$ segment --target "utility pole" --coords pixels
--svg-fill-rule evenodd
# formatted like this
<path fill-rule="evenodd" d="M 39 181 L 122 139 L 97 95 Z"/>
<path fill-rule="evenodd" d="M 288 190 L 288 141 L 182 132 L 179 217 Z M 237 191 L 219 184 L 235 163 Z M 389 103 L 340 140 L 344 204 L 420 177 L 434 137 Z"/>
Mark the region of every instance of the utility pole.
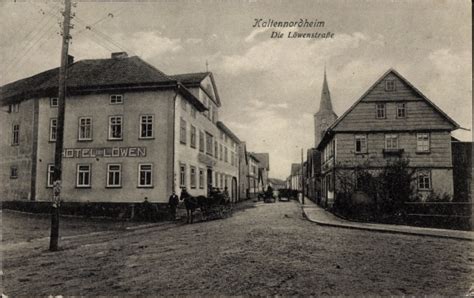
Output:
<path fill-rule="evenodd" d="M 51 213 L 51 230 L 49 251 L 58 251 L 59 225 L 59 220 L 61 197 L 60 198 L 62 180 L 61 182 L 62 170 L 62 159 L 64 132 L 65 101 L 66 93 L 66 81 L 68 61 L 68 52 L 70 36 L 69 33 L 71 27 L 70 23 L 71 19 L 71 0 L 65 0 L 65 5 L 62 35 L 62 43 L 61 60 L 59 72 L 58 108 L 57 123 L 57 133 L 55 145 L 53 183 L 53 193 Z"/>
<path fill-rule="evenodd" d="M 301 175 L 302 193 L 302 205 L 306 204 L 305 203 L 305 197 L 304 180 L 304 170 L 303 153 L 303 148 L 301 148 Z"/>

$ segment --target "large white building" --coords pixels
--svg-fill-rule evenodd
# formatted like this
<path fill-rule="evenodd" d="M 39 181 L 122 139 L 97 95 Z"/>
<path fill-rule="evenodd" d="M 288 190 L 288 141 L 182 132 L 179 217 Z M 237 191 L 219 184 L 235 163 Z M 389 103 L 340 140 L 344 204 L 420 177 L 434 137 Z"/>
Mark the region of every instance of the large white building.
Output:
<path fill-rule="evenodd" d="M 150 202 L 165 203 L 173 190 L 179 194 L 184 186 L 193 195 L 207 194 L 210 187 L 226 188 L 234 200 L 237 196 L 238 190 L 237 137 L 218 119 L 221 103 L 213 76 L 210 72 L 169 76 L 137 57 L 129 57 L 124 53 L 114 53 L 110 59 L 83 60 L 71 64 L 68 69 L 67 92 L 65 115 L 62 187 L 62 197 L 65 201 L 78 202 L 113 202 L 120 203 L 141 202 L 146 196 Z M 0 165 L 0 194 L 3 200 L 50 200 L 52 195 L 52 177 L 57 120 L 58 67 L 21 80 L 2 86 L 0 92 L 0 103 L 3 114 L 0 118 L 0 150 L 2 154 Z"/>

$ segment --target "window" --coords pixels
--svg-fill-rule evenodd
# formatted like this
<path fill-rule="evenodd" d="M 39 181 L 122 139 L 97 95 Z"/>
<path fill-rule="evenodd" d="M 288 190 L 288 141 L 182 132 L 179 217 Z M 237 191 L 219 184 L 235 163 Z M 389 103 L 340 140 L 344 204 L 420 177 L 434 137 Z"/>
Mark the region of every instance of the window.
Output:
<path fill-rule="evenodd" d="M 204 152 L 204 134 L 201 130 L 199 133 L 199 150 L 200 152 Z"/>
<path fill-rule="evenodd" d="M 123 104 L 123 95 L 119 95 L 115 94 L 114 95 L 110 95 L 110 104 Z"/>
<path fill-rule="evenodd" d="M 180 100 L 182 110 L 185 111 L 187 111 L 187 103 L 185 99 L 183 98 L 181 98 L 181 102 Z"/>
<path fill-rule="evenodd" d="M 144 115 L 140 116 L 140 138 L 142 139 L 153 138 L 153 124 L 154 116 L 152 115 Z"/>
<path fill-rule="evenodd" d="M 12 134 L 12 145 L 19 145 L 19 132 L 20 128 L 19 124 L 15 124 L 13 125 Z"/>
<path fill-rule="evenodd" d="M 185 120 L 181 118 L 180 123 L 180 141 L 182 144 L 186 144 L 186 122 Z"/>
<path fill-rule="evenodd" d="M 82 141 L 83 140 L 92 140 L 92 118 L 90 117 L 80 117 L 79 120 L 79 125 L 78 140 Z"/>
<path fill-rule="evenodd" d="M 218 143 L 216 139 L 214 142 L 214 156 L 217 160 L 218 158 L 218 152 L 219 154 L 218 147 Z"/>
<path fill-rule="evenodd" d="M 207 154 L 212 156 L 213 154 L 213 136 L 210 134 L 206 132 L 206 152 Z"/>
<path fill-rule="evenodd" d="M 398 135 L 394 134 L 386 134 L 385 137 L 385 149 L 390 150 L 397 150 L 398 148 Z"/>
<path fill-rule="evenodd" d="M 385 118 L 385 104 L 381 103 L 383 104 L 376 104 L 376 118 Z"/>
<path fill-rule="evenodd" d="M 180 186 L 181 188 L 186 187 L 186 165 L 184 164 L 180 164 Z"/>
<path fill-rule="evenodd" d="M 209 99 L 205 98 L 204 97 L 203 104 L 206 108 L 206 110 L 204 112 L 204 116 L 207 117 L 208 117 L 208 100 Z"/>
<path fill-rule="evenodd" d="M 192 125 L 191 126 L 191 144 L 190 144 L 192 148 L 196 148 L 196 127 Z"/>
<path fill-rule="evenodd" d="M 215 172 L 215 182 L 214 180 L 215 187 L 219 187 L 219 173 L 217 172 Z"/>
<path fill-rule="evenodd" d="M 54 177 L 54 164 L 48 164 L 47 169 L 47 187 L 53 187 Z"/>
<path fill-rule="evenodd" d="M 222 131 L 220 131 L 220 139 L 223 140 L 224 140 L 224 132 Z"/>
<path fill-rule="evenodd" d="M 366 135 L 356 135 L 355 138 L 355 153 L 366 153 L 367 151 L 367 140 Z"/>
<path fill-rule="evenodd" d="M 78 164 L 77 166 L 76 183 L 76 187 L 81 188 L 86 188 L 91 186 L 91 167 L 90 165 Z"/>
<path fill-rule="evenodd" d="M 228 149 L 229 148 L 225 147 L 224 152 L 224 161 L 227 162 L 228 162 Z"/>
<path fill-rule="evenodd" d="M 19 111 L 19 105 L 21 104 L 17 103 L 14 103 L 16 104 L 10 104 L 8 108 L 9 113 L 18 113 Z"/>
<path fill-rule="evenodd" d="M 191 105 L 191 115 L 195 120 L 196 116 L 196 108 L 195 107 Z"/>
<path fill-rule="evenodd" d="M 196 188 L 196 168 L 193 166 L 191 166 L 190 169 L 190 186 L 192 189 Z"/>
<path fill-rule="evenodd" d="M 221 160 L 222 162 L 223 158 L 223 146 L 224 145 L 220 144 L 219 149 L 219 160 Z"/>
<path fill-rule="evenodd" d="M 18 170 L 17 166 L 11 166 L 10 169 L 10 179 L 17 179 L 18 177 Z"/>
<path fill-rule="evenodd" d="M 199 171 L 199 188 L 202 189 L 204 188 L 204 170 L 200 168 Z"/>
<path fill-rule="evenodd" d="M 430 190 L 431 188 L 431 173 L 428 171 L 422 171 L 418 172 L 418 189 L 421 190 Z"/>
<path fill-rule="evenodd" d="M 430 150 L 430 137 L 429 133 L 417 133 L 417 152 L 429 152 Z"/>
<path fill-rule="evenodd" d="M 231 165 L 234 166 L 235 166 L 235 156 L 234 152 L 231 152 Z"/>
<path fill-rule="evenodd" d="M 123 121 L 123 117 L 121 116 L 112 116 L 110 117 L 109 118 L 109 140 L 122 140 L 123 136 L 122 127 Z"/>
<path fill-rule="evenodd" d="M 108 164 L 107 167 L 107 187 L 121 187 L 121 165 L 119 164 Z"/>
<path fill-rule="evenodd" d="M 50 118 L 50 126 L 49 133 L 50 131 L 49 140 L 52 142 L 56 141 L 57 137 L 57 120 L 56 118 L 52 118 L 51 120 Z"/>
<path fill-rule="evenodd" d="M 389 80 L 385 81 L 385 90 L 388 91 L 394 91 L 395 89 L 395 81 L 393 80 Z"/>
<path fill-rule="evenodd" d="M 58 107 L 58 98 L 56 97 L 51 97 L 50 100 L 50 107 Z"/>
<path fill-rule="evenodd" d="M 153 165 L 151 164 L 139 164 L 138 186 L 139 187 L 153 187 Z"/>
<path fill-rule="evenodd" d="M 224 184 L 224 174 L 220 174 L 220 184 L 219 182 L 220 188 L 223 188 Z"/>
<path fill-rule="evenodd" d="M 403 104 L 398 104 L 397 107 L 397 118 L 405 118 L 406 116 L 406 104 L 402 103 Z"/>

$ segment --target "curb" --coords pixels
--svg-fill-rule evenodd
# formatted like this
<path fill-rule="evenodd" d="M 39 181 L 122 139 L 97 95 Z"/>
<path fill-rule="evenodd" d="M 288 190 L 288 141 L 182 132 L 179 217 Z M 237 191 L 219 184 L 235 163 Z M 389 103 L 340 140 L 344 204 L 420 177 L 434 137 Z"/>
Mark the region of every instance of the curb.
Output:
<path fill-rule="evenodd" d="M 403 231 L 393 230 L 381 229 L 373 227 L 364 227 L 350 224 L 350 223 L 346 224 L 342 224 L 330 223 L 319 221 L 312 219 L 307 215 L 305 210 L 302 206 L 302 210 L 305 218 L 309 221 L 317 224 L 323 226 L 343 228 L 350 229 L 358 230 L 371 231 L 382 233 L 400 234 L 405 235 L 411 235 L 428 237 L 441 238 L 459 240 L 474 242 L 474 239 L 459 236 L 443 235 L 429 234 L 418 232 Z"/>

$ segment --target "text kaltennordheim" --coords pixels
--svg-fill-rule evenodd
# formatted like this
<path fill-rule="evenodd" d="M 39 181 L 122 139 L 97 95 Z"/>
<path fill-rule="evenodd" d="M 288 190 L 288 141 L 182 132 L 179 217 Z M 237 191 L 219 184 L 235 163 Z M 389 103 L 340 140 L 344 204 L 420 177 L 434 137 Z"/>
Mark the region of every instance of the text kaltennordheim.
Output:
<path fill-rule="evenodd" d="M 302 19 L 291 21 L 276 21 L 272 19 L 267 19 L 265 20 L 261 18 L 259 19 L 256 18 L 253 27 L 272 28 L 287 28 L 296 27 L 300 28 L 311 27 L 325 27 L 325 23 L 324 21 L 320 21 L 316 19 L 314 20 Z"/>

